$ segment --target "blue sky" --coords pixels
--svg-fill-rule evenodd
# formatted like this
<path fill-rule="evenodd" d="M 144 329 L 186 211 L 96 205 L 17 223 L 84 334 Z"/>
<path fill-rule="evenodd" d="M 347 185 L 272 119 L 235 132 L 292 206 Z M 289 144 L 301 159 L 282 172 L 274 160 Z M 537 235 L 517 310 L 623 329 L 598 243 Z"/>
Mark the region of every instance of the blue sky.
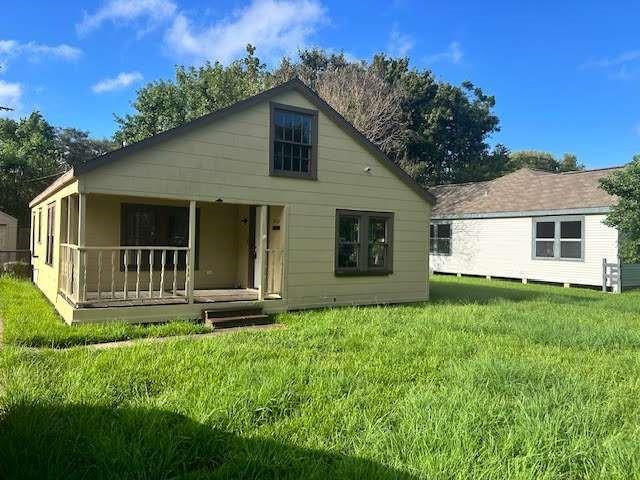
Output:
<path fill-rule="evenodd" d="M 558 154 L 573 152 L 590 168 L 623 164 L 640 150 L 640 2 L 533 1 L 529 2 L 454 1 L 414 2 L 408 0 L 355 2 L 322 0 L 284 0 L 208 1 L 174 0 L 22 1 L 4 0 L 0 38 L 0 103 L 16 107 L 15 117 L 39 109 L 53 124 L 84 129 L 97 136 L 109 136 L 115 131 L 114 115 L 128 112 L 136 90 L 147 81 L 172 77 L 175 64 L 192 65 L 208 59 L 228 62 L 242 55 L 246 42 L 256 44 L 260 56 L 269 63 L 306 45 L 344 51 L 355 58 L 370 58 L 376 51 L 409 56 L 414 66 L 431 68 L 437 77 L 456 84 L 468 79 L 495 97 L 502 130 L 491 138 L 492 143 L 501 142 L 513 149 L 541 149 Z"/>

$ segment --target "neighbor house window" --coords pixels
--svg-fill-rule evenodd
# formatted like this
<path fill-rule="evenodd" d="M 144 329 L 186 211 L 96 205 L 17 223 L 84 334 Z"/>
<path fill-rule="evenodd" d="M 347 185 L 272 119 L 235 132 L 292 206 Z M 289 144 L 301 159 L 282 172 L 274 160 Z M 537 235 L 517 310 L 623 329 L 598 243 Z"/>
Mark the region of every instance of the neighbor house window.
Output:
<path fill-rule="evenodd" d="M 138 204 L 122 204 L 121 217 L 121 246 L 157 246 L 168 247 L 165 264 L 165 268 L 173 268 L 173 252 L 169 247 L 188 247 L 189 208 L 180 207 Z M 196 209 L 196 234 L 195 249 L 196 269 L 198 264 L 199 250 L 199 209 Z M 187 260 L 186 251 L 178 251 L 178 269 L 185 269 Z M 162 251 L 158 250 L 153 253 L 154 269 L 161 269 Z M 149 268 L 149 250 L 143 250 L 141 256 L 141 268 Z M 127 261 L 129 268 L 136 268 L 136 252 L 130 253 Z M 124 258 L 121 258 L 121 266 L 123 263 Z"/>
<path fill-rule="evenodd" d="M 578 260 L 582 260 L 584 255 L 584 217 L 563 217 L 554 219 L 553 218 L 533 219 L 533 233 L 534 237 L 533 246 L 533 257 L 537 259 Z"/>
<path fill-rule="evenodd" d="M 316 179 L 317 175 L 317 111 L 271 103 L 271 118 L 270 175 Z"/>
<path fill-rule="evenodd" d="M 364 275 L 387 274 L 392 273 L 392 253 L 393 213 L 370 212 L 347 210 L 336 210 L 336 238 L 335 261 L 335 273 L 339 275 Z"/>
<path fill-rule="evenodd" d="M 434 254 L 449 255 L 451 254 L 451 245 L 452 231 L 450 223 L 432 223 L 430 226 L 430 253 Z"/>
<path fill-rule="evenodd" d="M 51 202 L 47 207 L 47 223 L 46 246 L 45 263 L 48 265 L 53 265 L 54 246 L 55 226 L 55 202 Z"/>

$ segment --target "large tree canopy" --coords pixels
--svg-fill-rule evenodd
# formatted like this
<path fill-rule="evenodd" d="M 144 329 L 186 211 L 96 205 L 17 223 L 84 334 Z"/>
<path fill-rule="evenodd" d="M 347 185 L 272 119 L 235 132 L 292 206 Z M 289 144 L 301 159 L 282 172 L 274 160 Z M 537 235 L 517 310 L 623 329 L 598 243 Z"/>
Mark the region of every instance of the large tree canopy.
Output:
<path fill-rule="evenodd" d="M 97 140 L 90 138 L 87 132 L 69 128 L 55 128 L 38 112 L 34 112 L 22 120 L 0 119 L 0 186 L 0 210 L 18 218 L 21 225 L 29 225 L 29 216 L 28 203 L 60 174 L 71 166 L 112 149 L 116 144 L 106 140 Z"/>
<path fill-rule="evenodd" d="M 493 110 L 496 100 L 469 82 L 456 86 L 435 79 L 429 70 L 410 69 L 408 59 L 395 59 L 378 54 L 369 62 L 348 60 L 343 54 L 330 53 L 316 49 L 301 51 L 296 59 L 284 58 L 276 68 L 269 70 L 255 55 L 255 49 L 249 45 L 246 57 L 227 66 L 208 63 L 198 68 L 177 67 L 175 80 L 153 82 L 139 90 L 133 105 L 135 113 L 117 118 L 119 129 L 115 138 L 124 143 L 137 141 L 243 99 L 264 89 L 295 77 L 300 78 L 394 160 L 424 185 L 487 179 L 496 177 L 506 170 L 507 150 L 501 146 L 491 150 L 487 142 L 488 136 L 497 131 L 499 122 Z"/>
<path fill-rule="evenodd" d="M 584 170 L 584 165 L 579 164 L 576 156 L 566 152 L 561 159 L 557 159 L 553 154 L 546 152 L 531 150 L 525 151 L 517 151 L 510 154 L 508 165 L 508 170 L 516 170 L 525 166 L 535 169 L 547 171 L 556 173 L 579 170 Z"/>
<path fill-rule="evenodd" d="M 620 253 L 625 262 L 640 263 L 640 155 L 636 155 L 631 163 L 626 166 L 623 170 L 615 172 L 601 181 L 602 188 L 610 194 L 618 197 L 619 201 L 611 210 L 607 217 L 606 224 L 617 228 L 620 233 Z"/>

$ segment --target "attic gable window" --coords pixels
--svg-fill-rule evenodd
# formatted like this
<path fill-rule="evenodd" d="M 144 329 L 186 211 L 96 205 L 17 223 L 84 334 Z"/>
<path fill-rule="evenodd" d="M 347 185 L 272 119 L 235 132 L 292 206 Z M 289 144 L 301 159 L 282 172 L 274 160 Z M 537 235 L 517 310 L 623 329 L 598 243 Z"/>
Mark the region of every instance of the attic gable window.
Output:
<path fill-rule="evenodd" d="M 271 102 L 270 106 L 271 110 L 270 141 L 270 175 L 312 179 L 317 179 L 317 125 L 318 115 L 317 111 L 279 104 Z"/>

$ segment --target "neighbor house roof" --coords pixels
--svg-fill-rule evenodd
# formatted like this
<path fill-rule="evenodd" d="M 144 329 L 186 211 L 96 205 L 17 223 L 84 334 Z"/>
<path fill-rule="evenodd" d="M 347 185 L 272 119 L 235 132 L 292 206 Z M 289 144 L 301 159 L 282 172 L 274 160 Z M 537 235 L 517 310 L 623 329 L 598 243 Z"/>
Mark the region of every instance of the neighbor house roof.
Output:
<path fill-rule="evenodd" d="M 326 115 L 344 131 L 376 158 L 405 184 L 431 205 L 435 203 L 435 198 L 430 192 L 422 187 L 411 177 L 391 160 L 387 158 L 385 154 L 341 115 L 299 79 L 293 79 L 284 83 L 241 101 L 193 120 L 180 126 L 162 132 L 143 140 L 104 154 L 74 168 L 70 175 L 74 177 L 120 159 L 148 147 L 186 132 L 209 124 L 264 101 L 268 101 L 277 96 L 288 91 L 295 90 Z M 55 190 L 56 181 L 29 204 L 32 205 Z"/>
<path fill-rule="evenodd" d="M 430 190 L 438 200 L 433 212 L 433 218 L 476 217 L 518 215 L 534 212 L 561 211 L 569 212 L 606 210 L 616 203 L 616 198 L 605 192 L 600 186 L 600 179 L 621 168 L 619 167 L 586 171 L 554 173 L 524 167 L 514 172 L 490 181 L 460 184 L 434 186 Z"/>

